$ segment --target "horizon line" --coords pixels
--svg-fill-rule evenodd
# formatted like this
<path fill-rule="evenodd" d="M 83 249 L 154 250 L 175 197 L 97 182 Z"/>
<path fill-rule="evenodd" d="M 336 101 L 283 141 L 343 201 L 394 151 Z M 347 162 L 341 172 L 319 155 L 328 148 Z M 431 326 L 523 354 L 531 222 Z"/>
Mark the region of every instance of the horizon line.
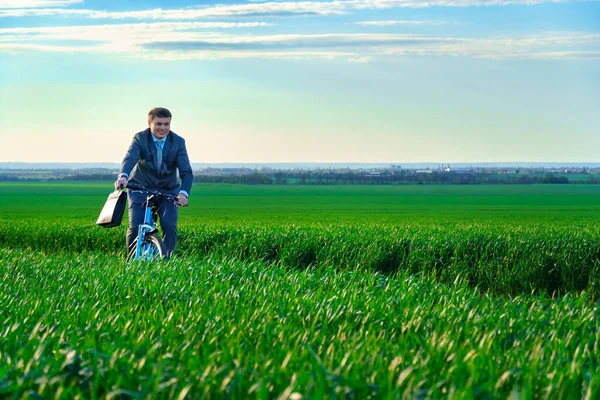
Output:
<path fill-rule="evenodd" d="M 250 165 L 261 164 L 261 165 L 278 164 L 331 164 L 354 165 L 358 164 L 371 165 L 402 165 L 425 164 L 451 164 L 543 164 L 600 164 L 600 161 L 413 161 L 409 162 L 391 161 L 369 161 L 365 162 L 359 161 L 258 161 L 246 162 L 242 161 L 204 162 L 199 162 L 191 161 L 190 164 L 202 164 L 206 165 L 223 164 Z M 71 164 L 121 164 L 121 162 L 109 161 L 0 161 L 0 165 L 7 164 L 56 164 L 60 165 Z"/>

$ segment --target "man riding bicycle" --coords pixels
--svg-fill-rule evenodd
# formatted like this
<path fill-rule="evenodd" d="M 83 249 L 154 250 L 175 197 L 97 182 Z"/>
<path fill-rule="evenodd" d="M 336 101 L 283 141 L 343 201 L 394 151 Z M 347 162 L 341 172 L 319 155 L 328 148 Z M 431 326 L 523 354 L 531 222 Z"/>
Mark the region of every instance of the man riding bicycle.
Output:
<path fill-rule="evenodd" d="M 170 130 L 172 114 L 166 108 L 153 108 L 148 115 L 148 122 L 149 128 L 134 135 L 132 142 L 123 160 L 120 172 L 114 188 L 119 189 L 126 187 L 128 181 L 134 182 L 148 189 L 159 190 L 165 193 L 173 195 L 182 206 L 187 206 L 193 179 L 192 169 L 188 156 L 184 139 Z M 166 252 L 166 258 L 170 257 L 177 243 L 177 234 L 178 206 L 171 202 L 159 199 L 158 210 Z M 130 253 L 138 232 L 138 226 L 144 222 L 144 204 L 147 198 L 145 192 L 133 190 L 128 190 L 129 210 L 129 227 L 127 233 L 127 252 Z M 178 180 L 178 173 L 181 180 L 181 186 Z"/>

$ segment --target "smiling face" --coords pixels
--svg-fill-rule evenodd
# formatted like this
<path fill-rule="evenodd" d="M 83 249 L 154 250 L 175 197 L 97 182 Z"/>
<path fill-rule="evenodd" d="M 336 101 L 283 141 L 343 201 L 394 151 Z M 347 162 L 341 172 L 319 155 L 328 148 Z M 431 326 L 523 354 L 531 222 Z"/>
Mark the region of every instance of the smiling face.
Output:
<path fill-rule="evenodd" d="M 170 133 L 170 128 L 171 118 L 159 117 L 154 117 L 153 120 L 149 121 L 149 125 L 151 132 L 156 139 L 160 140 L 166 137 Z"/>

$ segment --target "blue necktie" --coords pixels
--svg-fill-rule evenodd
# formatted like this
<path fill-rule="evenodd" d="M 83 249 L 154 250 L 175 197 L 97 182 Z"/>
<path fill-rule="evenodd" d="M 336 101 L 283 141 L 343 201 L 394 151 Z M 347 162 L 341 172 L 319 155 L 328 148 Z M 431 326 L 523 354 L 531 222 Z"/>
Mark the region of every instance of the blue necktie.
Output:
<path fill-rule="evenodd" d="M 164 142 L 160 141 L 158 141 L 156 142 L 157 152 L 157 166 L 159 171 L 161 170 L 162 166 L 162 158 L 163 154 L 162 153 Z"/>

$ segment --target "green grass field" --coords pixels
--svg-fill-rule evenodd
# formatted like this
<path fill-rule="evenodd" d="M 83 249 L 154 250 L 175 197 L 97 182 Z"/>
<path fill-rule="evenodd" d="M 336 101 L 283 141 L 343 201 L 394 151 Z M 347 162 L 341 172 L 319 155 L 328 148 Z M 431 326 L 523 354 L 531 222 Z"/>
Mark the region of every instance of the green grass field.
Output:
<path fill-rule="evenodd" d="M 449 224 L 479 222 L 530 224 L 549 222 L 566 225 L 577 223 L 587 224 L 600 221 L 600 188 L 594 185 L 468 185 L 362 186 L 358 185 L 336 186 L 257 186 L 214 184 L 195 184 L 190 207 L 181 213 L 182 223 L 229 223 L 288 224 L 341 223 L 398 225 L 425 222 L 429 224 Z M 37 219 L 59 219 L 65 221 L 94 221 L 106 197 L 112 188 L 109 183 L 3 183 L 0 187 L 0 218 Z"/>
<path fill-rule="evenodd" d="M 125 226 L 106 230 L 93 224 L 111 188 L 107 183 L 0 183 L 0 398 L 290 398 L 600 398 L 600 302 L 600 187 L 589 185 L 480 186 L 287 186 L 194 185 L 189 207 L 180 211 L 180 245 L 172 261 L 155 264 L 128 262 L 123 258 Z"/>

